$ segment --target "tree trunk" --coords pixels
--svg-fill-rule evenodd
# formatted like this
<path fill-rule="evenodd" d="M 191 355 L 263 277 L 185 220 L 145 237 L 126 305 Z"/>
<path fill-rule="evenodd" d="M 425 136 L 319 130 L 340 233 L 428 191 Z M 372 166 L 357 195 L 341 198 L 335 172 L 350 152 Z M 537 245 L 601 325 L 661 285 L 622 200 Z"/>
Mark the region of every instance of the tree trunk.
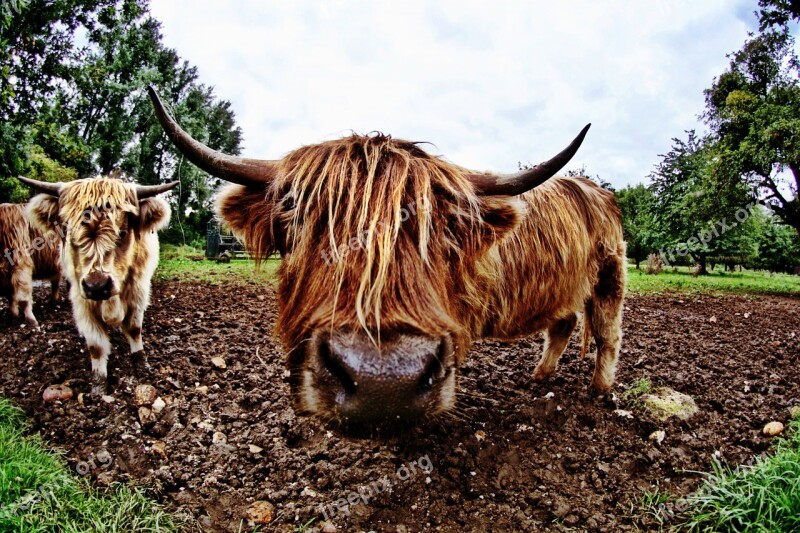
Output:
<path fill-rule="evenodd" d="M 708 272 L 709 273 L 707 269 L 706 262 L 707 258 L 705 254 L 698 254 L 699 258 L 697 275 L 708 275 Z"/>

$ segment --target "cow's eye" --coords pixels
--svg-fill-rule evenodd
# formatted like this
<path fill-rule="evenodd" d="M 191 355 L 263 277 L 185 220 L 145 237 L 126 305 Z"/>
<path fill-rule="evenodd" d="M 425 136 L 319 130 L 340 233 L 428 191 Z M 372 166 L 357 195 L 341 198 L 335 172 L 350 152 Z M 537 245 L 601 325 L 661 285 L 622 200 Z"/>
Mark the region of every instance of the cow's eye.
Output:
<path fill-rule="evenodd" d="M 126 238 L 128 234 L 128 230 L 121 230 L 119 234 L 119 239 L 122 240 Z"/>
<path fill-rule="evenodd" d="M 285 211 L 289 211 L 294 209 L 296 207 L 295 200 L 294 196 L 291 194 L 287 194 L 282 201 L 282 206 Z"/>

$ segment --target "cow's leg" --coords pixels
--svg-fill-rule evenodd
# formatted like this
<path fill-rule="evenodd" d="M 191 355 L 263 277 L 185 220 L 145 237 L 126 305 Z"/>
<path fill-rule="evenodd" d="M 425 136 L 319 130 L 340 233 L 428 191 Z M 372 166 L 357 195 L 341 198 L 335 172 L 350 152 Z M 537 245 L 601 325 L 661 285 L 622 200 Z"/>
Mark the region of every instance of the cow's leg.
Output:
<path fill-rule="evenodd" d="M 51 279 L 51 290 L 50 303 L 54 304 L 59 301 L 59 295 L 61 280 L 60 274 Z"/>
<path fill-rule="evenodd" d="M 586 310 L 597 347 L 597 354 L 591 386 L 599 392 L 606 392 L 613 386 L 622 336 L 621 326 L 625 277 L 624 254 L 607 257 L 602 266 L 592 299 L 587 303 Z"/>
<path fill-rule="evenodd" d="M 92 376 L 92 394 L 97 395 L 105 394 L 107 386 L 108 376 L 108 360 L 111 349 L 111 346 L 108 334 L 103 327 L 87 317 L 82 321 L 76 316 L 78 328 L 80 332 L 86 341 L 91 360 Z"/>
<path fill-rule="evenodd" d="M 137 371 L 147 371 L 149 367 L 144 349 L 142 335 L 142 329 L 144 309 L 135 309 L 130 311 L 123 322 L 122 330 L 128 340 L 130 347 L 132 364 Z"/>
<path fill-rule="evenodd" d="M 38 327 L 38 323 L 32 311 L 33 303 L 33 283 L 31 270 L 26 268 L 17 268 L 12 274 L 12 286 L 11 313 L 17 319 L 21 310 L 24 317 L 27 322 L 34 327 Z"/>
<path fill-rule="evenodd" d="M 533 378 L 537 381 L 543 381 L 549 378 L 555 371 L 560 357 L 566 348 L 570 337 L 575 327 L 577 320 L 576 314 L 573 314 L 569 316 L 558 320 L 548 327 L 545 337 L 545 344 L 542 356 L 534 372 Z"/>

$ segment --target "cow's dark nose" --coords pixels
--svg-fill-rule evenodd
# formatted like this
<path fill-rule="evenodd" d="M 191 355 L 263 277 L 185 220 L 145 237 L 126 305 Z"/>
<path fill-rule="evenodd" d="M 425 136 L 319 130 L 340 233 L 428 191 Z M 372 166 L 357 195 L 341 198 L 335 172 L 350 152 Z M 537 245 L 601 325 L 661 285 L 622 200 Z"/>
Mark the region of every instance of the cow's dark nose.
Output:
<path fill-rule="evenodd" d="M 111 297 L 113 289 L 113 280 L 109 275 L 98 272 L 92 272 L 82 280 L 82 286 L 86 297 L 92 300 L 106 300 Z"/>
<path fill-rule="evenodd" d="M 343 419 L 360 422 L 375 420 L 415 419 L 424 414 L 449 408 L 452 398 L 443 397 L 454 393 L 445 383 L 454 381 L 453 349 L 449 340 L 415 335 L 399 335 L 390 341 L 382 339 L 379 347 L 364 334 L 331 335 L 319 340 L 311 358 L 311 366 L 316 376 L 315 393 Z"/>

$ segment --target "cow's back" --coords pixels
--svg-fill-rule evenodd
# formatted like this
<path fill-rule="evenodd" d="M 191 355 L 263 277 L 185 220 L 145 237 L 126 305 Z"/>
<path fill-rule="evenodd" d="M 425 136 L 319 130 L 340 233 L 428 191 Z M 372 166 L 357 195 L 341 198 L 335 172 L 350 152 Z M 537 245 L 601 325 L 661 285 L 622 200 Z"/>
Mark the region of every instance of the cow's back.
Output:
<path fill-rule="evenodd" d="M 560 317 L 582 310 L 597 282 L 600 265 L 606 255 L 624 255 L 625 249 L 620 213 L 614 194 L 583 178 L 562 178 L 558 177 L 523 195 L 527 210 L 527 214 L 517 230 L 507 237 L 483 262 L 481 270 L 500 281 L 486 285 L 497 288 L 487 296 L 487 305 L 482 335 L 507 337 L 526 334 L 543 329 Z"/>
<path fill-rule="evenodd" d="M 9 289 L 12 271 L 16 268 L 31 268 L 33 279 L 50 279 L 59 275 L 60 268 L 59 263 L 59 240 L 53 236 L 48 239 L 30 222 L 25 211 L 25 204 L 0 204 L 0 254 L 3 254 L 0 263 L 0 283 L 5 291 Z"/>
<path fill-rule="evenodd" d="M 24 252 L 28 249 L 30 242 L 30 232 L 31 226 L 24 212 L 24 205 L 14 204 L 0 204 L 0 253 L 2 257 L 0 261 L 0 292 L 6 295 L 10 291 L 12 271 L 16 268 L 32 266 L 32 259 Z"/>

